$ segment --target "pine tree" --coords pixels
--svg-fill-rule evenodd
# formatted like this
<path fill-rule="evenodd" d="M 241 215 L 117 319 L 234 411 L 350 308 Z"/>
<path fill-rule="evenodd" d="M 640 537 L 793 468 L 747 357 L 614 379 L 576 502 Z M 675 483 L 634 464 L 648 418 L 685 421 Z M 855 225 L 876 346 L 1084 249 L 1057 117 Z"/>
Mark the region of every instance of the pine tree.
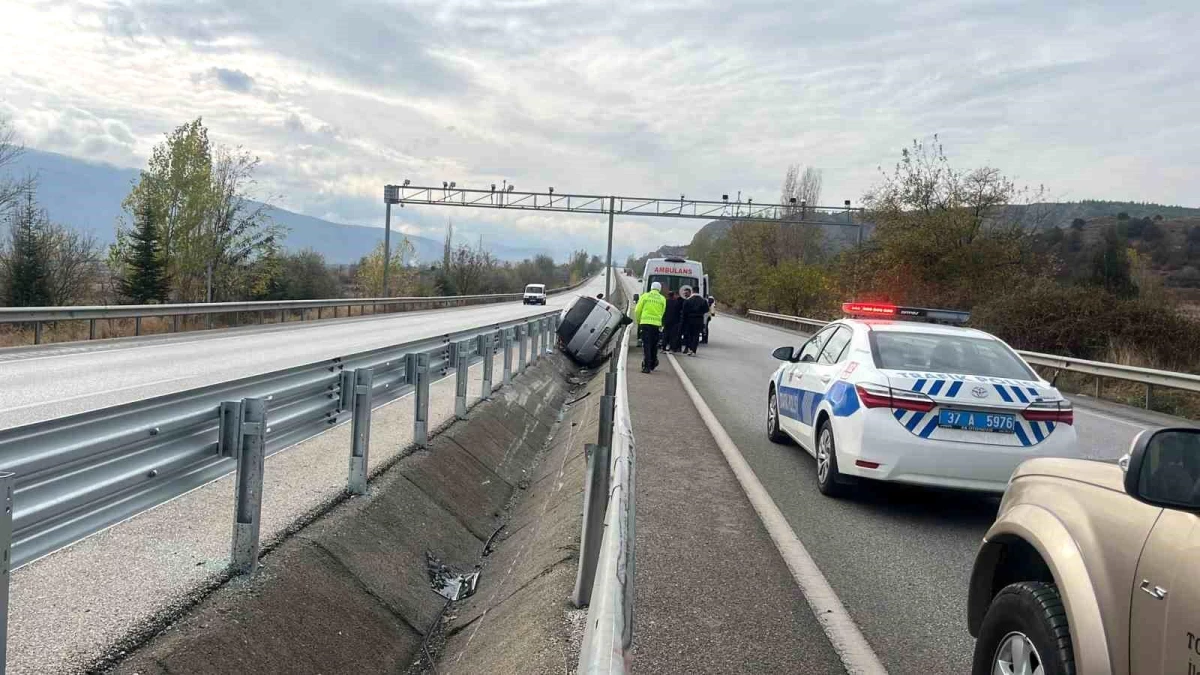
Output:
<path fill-rule="evenodd" d="M 11 248 L 7 261 L 6 305 L 13 307 L 33 307 L 50 305 L 49 254 L 45 233 L 46 217 L 37 207 L 32 190 L 25 192 L 25 202 L 13 208 L 10 215 Z"/>
<path fill-rule="evenodd" d="M 168 298 L 169 289 L 165 262 L 162 247 L 162 237 L 154 212 L 148 204 L 144 204 L 139 210 L 136 226 L 129 239 L 130 244 L 124 261 L 126 269 L 120 284 L 120 292 L 132 302 L 138 304 L 145 304 L 156 301 L 165 302 Z"/>

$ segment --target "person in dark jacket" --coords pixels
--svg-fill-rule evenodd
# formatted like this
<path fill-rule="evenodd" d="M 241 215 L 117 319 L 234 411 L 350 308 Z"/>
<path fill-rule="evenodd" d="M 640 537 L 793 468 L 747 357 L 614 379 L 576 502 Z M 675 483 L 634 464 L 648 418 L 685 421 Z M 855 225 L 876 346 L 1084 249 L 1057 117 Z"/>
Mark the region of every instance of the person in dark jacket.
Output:
<path fill-rule="evenodd" d="M 664 351 L 679 351 L 681 339 L 681 322 L 683 299 L 673 291 L 668 291 L 666 311 L 663 318 L 663 345 Z"/>
<path fill-rule="evenodd" d="M 694 356 L 699 343 L 699 339 L 704 327 L 705 319 L 710 309 L 707 300 L 698 294 L 693 293 L 690 287 L 686 286 L 681 289 L 683 301 L 681 320 L 683 339 L 683 352 Z"/>

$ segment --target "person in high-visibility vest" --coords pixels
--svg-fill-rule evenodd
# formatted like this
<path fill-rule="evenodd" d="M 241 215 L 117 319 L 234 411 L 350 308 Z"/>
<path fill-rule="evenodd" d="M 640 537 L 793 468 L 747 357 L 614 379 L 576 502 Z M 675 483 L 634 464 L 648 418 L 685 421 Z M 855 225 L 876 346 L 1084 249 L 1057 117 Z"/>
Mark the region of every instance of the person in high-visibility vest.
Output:
<path fill-rule="evenodd" d="M 661 282 L 652 282 L 650 291 L 644 294 L 639 298 L 634 311 L 634 321 L 641 333 L 643 352 L 642 373 L 651 373 L 658 365 L 658 349 L 663 320 L 666 309 L 666 300 L 661 293 Z"/>

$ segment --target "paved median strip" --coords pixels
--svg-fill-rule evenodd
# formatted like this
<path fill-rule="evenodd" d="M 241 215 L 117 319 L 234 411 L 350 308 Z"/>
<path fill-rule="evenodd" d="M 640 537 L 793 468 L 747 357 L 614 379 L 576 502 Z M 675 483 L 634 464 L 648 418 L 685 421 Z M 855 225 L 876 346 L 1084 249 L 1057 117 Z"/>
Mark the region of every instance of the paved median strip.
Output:
<path fill-rule="evenodd" d="M 737 447 L 703 399 L 673 355 L 667 356 L 684 388 L 734 473 L 738 481 L 783 558 L 815 616 L 848 672 L 853 675 L 871 675 L 886 674 L 886 670 L 814 561 Z"/>

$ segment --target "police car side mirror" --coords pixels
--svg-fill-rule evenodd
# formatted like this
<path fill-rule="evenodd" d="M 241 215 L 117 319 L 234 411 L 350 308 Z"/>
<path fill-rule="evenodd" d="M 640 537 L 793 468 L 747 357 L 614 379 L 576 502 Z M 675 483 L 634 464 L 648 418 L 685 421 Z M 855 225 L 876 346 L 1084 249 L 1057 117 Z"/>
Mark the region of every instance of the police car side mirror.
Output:
<path fill-rule="evenodd" d="M 1189 510 L 1200 510 L 1200 480 L 1195 469 L 1200 466 L 1200 428 L 1165 428 L 1143 432 L 1133 441 L 1130 453 L 1121 462 L 1125 471 L 1125 489 L 1129 495 L 1139 500 L 1156 506 Z"/>
<path fill-rule="evenodd" d="M 778 360 L 790 362 L 794 360 L 794 347 L 790 346 L 784 346 L 775 349 L 772 353 L 773 358 Z"/>

